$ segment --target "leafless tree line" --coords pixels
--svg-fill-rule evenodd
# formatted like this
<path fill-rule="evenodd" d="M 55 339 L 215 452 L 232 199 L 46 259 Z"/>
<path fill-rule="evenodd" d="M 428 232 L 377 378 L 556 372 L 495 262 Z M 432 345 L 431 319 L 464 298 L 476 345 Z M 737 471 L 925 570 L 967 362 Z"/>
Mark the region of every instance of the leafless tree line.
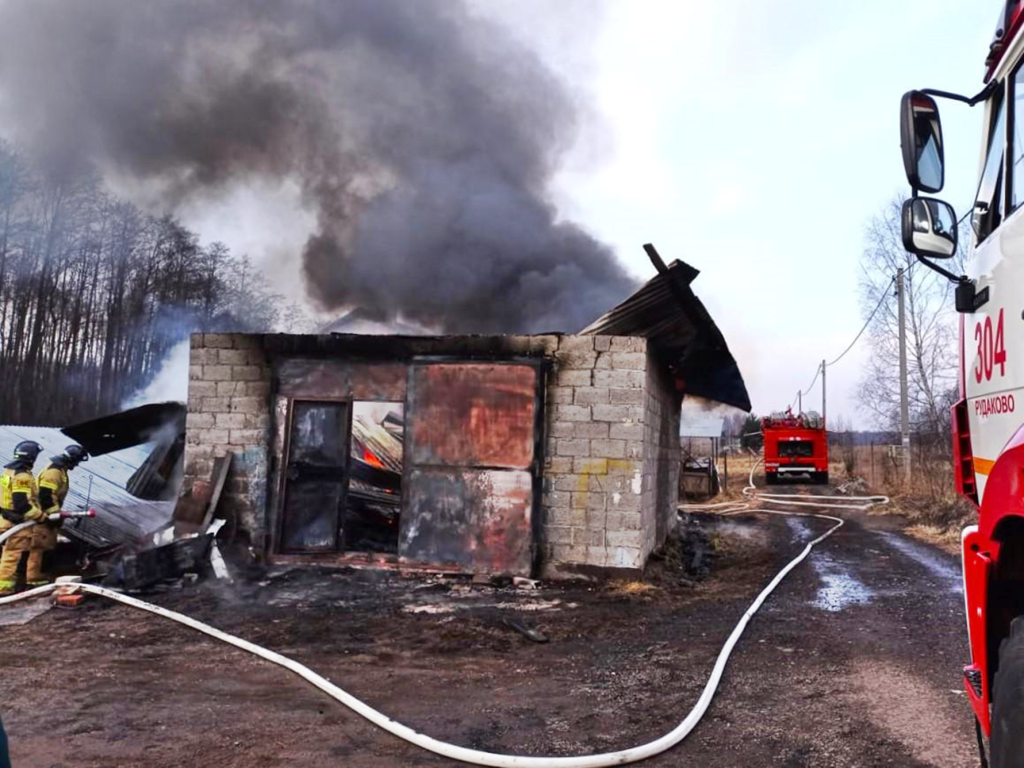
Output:
<path fill-rule="evenodd" d="M 112 411 L 150 379 L 171 348 L 194 330 L 268 330 L 301 324 L 301 312 L 271 291 L 266 278 L 244 257 L 233 256 L 223 244 L 200 245 L 197 235 L 170 216 L 157 217 L 111 195 L 88 168 L 53 179 L 32 166 L 17 148 L 0 140 L 0 423 L 62 424 Z"/>

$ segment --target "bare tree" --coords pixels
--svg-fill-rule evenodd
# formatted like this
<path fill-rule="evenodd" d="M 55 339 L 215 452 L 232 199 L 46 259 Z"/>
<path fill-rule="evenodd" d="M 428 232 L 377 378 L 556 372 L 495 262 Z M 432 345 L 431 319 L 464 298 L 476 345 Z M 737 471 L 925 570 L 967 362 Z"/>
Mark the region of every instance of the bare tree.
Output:
<path fill-rule="evenodd" d="M 77 169 L 60 178 L 46 178 L 25 162 L 15 147 L 0 141 L 0 423 L 62 424 L 117 409 L 128 396 L 150 380 L 174 346 L 196 330 L 245 331 L 289 330 L 289 325 L 305 325 L 302 312 L 274 292 L 265 276 L 245 257 L 234 257 L 223 244 L 202 245 L 197 236 L 171 217 L 152 217 L 129 203 L 112 197 L 89 169 Z"/>
<path fill-rule="evenodd" d="M 953 286 L 944 278 L 920 263 L 903 248 L 901 232 L 901 211 L 903 197 L 891 201 L 870 223 L 862 262 L 861 300 L 865 318 L 875 312 L 868 328 L 872 354 L 858 392 L 861 406 L 881 428 L 896 431 L 900 422 L 899 335 L 895 277 L 899 268 L 904 270 L 908 383 L 911 428 L 919 440 L 934 441 L 943 447 L 948 443 L 949 409 L 956 395 L 958 358 L 956 314 L 953 305 Z M 951 268 L 960 271 L 963 265 L 962 247 Z"/>

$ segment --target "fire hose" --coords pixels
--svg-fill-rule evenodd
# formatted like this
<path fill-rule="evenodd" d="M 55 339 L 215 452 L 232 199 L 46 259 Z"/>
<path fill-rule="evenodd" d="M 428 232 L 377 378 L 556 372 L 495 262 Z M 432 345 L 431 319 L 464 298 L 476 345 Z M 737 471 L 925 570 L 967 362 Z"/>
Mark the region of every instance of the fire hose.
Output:
<path fill-rule="evenodd" d="M 742 616 L 719 653 L 707 682 L 692 710 L 674 729 L 654 741 L 620 751 L 576 757 L 544 757 L 503 755 L 451 744 L 420 733 L 384 715 L 300 663 L 179 613 L 145 602 L 106 588 L 86 583 L 45 585 L 10 597 L 0 598 L 0 605 L 46 595 L 57 589 L 75 590 L 107 598 L 176 622 L 264 659 L 292 672 L 378 727 L 412 744 L 445 757 L 471 764 L 501 768 L 596 768 L 634 763 L 667 751 L 684 740 L 702 719 L 713 699 L 730 656 L 752 617 L 785 577 L 805 559 L 814 547 L 824 541 L 843 525 L 842 519 L 825 515 L 776 512 L 772 514 L 793 514 L 816 517 L 834 522 L 833 526 L 812 541 L 769 582 Z M 743 491 L 751 500 L 743 508 L 750 508 L 755 499 L 777 504 L 805 504 L 801 502 L 780 500 L 781 494 L 759 495 Z M 886 497 L 846 497 L 869 506 Z M 803 499 L 836 498 L 807 496 Z M 722 505 L 696 505 L 708 508 Z M 752 468 L 750 486 L 754 487 Z"/>
<path fill-rule="evenodd" d="M 96 517 L 95 509 L 82 512 L 67 512 L 63 511 L 51 514 L 46 516 L 45 521 L 51 522 L 55 522 L 65 519 L 73 518 Z M 17 533 L 44 521 L 40 520 L 28 520 L 24 522 L 16 525 L 0 534 L 0 545 Z"/>

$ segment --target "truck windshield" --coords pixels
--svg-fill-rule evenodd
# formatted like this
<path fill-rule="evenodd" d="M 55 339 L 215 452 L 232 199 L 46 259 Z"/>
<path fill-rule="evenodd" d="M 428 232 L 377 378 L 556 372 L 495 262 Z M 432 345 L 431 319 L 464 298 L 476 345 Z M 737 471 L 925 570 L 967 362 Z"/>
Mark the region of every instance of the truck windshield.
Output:
<path fill-rule="evenodd" d="M 813 456 L 813 445 L 812 441 L 806 440 L 796 440 L 792 441 L 780 441 L 778 444 L 778 455 L 783 458 L 809 457 Z"/>
<path fill-rule="evenodd" d="M 988 145 L 984 170 L 981 178 L 972 222 L 977 242 L 985 240 L 1001 223 L 1003 212 L 1002 174 L 1005 142 L 1005 106 L 1001 89 L 997 89 L 992 107 L 994 115 Z"/>

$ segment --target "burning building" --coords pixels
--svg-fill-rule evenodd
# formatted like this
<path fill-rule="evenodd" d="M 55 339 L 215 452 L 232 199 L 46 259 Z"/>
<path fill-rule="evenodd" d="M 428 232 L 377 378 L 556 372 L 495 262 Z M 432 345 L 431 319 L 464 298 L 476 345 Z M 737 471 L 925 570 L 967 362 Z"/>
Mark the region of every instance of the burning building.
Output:
<path fill-rule="evenodd" d="M 425 336 L 202 334 L 192 336 L 183 503 L 208 493 L 217 457 L 234 455 L 218 508 L 258 558 L 274 563 L 374 564 L 483 574 L 550 575 L 587 568 L 639 570 L 674 527 L 677 507 L 680 402 L 687 392 L 750 409 L 742 378 L 720 332 L 690 286 L 698 271 L 678 261 L 667 267 L 656 260 L 660 274 L 579 334 Z"/>

